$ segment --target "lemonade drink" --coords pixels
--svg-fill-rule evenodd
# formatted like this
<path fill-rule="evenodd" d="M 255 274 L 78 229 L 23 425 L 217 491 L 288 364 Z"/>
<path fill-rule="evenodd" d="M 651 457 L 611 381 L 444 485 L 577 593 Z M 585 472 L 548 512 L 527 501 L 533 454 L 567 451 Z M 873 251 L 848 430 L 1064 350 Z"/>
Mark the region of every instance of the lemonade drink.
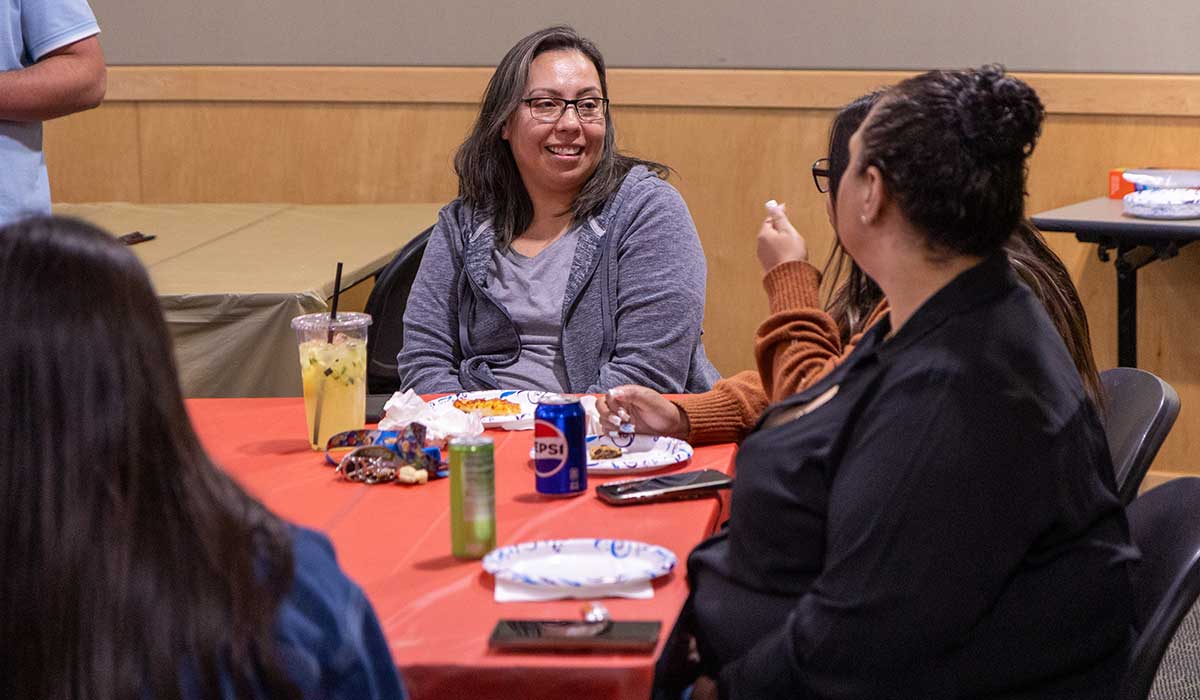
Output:
<path fill-rule="evenodd" d="M 367 358 L 366 333 L 370 315 L 343 312 L 333 323 L 326 314 L 312 314 L 295 318 L 292 325 L 297 331 L 308 440 L 314 450 L 322 450 L 331 436 L 343 431 L 363 429 L 365 422 L 366 373 Z M 328 332 L 332 326 L 332 342 Z"/>

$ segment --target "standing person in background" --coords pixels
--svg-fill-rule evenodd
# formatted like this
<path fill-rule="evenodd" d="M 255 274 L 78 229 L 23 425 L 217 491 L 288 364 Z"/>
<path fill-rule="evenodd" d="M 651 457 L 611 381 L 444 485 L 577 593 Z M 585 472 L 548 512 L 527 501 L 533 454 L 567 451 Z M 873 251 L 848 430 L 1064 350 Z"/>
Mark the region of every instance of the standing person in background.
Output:
<path fill-rule="evenodd" d="M 667 167 L 620 154 L 616 151 L 603 58 L 595 45 L 567 26 L 543 29 L 520 40 L 501 61 L 487 87 L 478 119 L 455 159 L 460 197 L 441 210 L 412 288 L 404 319 L 404 344 L 398 358 L 402 386 L 422 393 L 493 389 L 538 389 L 592 394 L 631 382 L 667 392 L 704 391 L 718 378 L 700 343 L 707 266 L 694 224 L 680 194 L 664 180 Z"/>
<path fill-rule="evenodd" d="M 192 428 L 181 396 L 170 341 L 149 277 L 134 254 L 109 234 L 77 220 L 36 217 L 0 229 L 0 324 L 8 330 L 0 338 L 0 497 L 0 698 L 72 700 L 217 699 L 401 700 L 404 696 L 389 649 L 368 599 L 340 568 L 327 538 L 281 520 L 212 463 Z"/>
<path fill-rule="evenodd" d="M 105 63 L 97 35 L 100 30 L 86 0 L 4 0 L 0 5 L 0 171 L 0 226 L 26 216 L 50 214 L 50 191 L 42 146 L 42 121 L 93 108 L 100 104 L 106 89 Z"/>

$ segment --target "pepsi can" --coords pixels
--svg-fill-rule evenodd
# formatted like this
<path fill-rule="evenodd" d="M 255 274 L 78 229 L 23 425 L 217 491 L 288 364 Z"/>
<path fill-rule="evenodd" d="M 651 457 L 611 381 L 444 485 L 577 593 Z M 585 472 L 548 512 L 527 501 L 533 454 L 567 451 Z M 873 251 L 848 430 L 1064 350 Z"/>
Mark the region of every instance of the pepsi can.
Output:
<path fill-rule="evenodd" d="M 534 436 L 534 455 L 537 493 L 551 496 L 575 496 L 586 492 L 587 485 L 586 416 L 581 403 L 577 398 L 548 393 L 540 399 L 535 413 Z"/>

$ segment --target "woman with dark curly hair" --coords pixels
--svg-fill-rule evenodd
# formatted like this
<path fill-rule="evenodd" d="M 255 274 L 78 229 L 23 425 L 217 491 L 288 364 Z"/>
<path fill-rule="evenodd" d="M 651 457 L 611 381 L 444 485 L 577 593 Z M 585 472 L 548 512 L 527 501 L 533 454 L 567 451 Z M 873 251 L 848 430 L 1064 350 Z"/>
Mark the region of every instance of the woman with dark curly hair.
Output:
<path fill-rule="evenodd" d="M 839 366 L 807 389 L 770 407 L 740 449 L 728 528 L 698 546 L 687 562 L 692 591 L 685 623 L 695 637 L 703 675 L 694 685 L 695 698 L 1112 698 L 1133 638 L 1128 567 L 1137 557 L 1114 489 L 1112 468 L 1098 412 L 1043 305 L 1012 270 L 1003 246 L 1022 222 L 1026 163 L 1040 133 L 1044 110 L 1033 89 L 994 66 L 972 71 L 927 73 L 902 82 L 885 93 L 850 140 L 849 163 L 836 191 L 836 230 L 847 252 L 881 290 L 891 306 Z"/>

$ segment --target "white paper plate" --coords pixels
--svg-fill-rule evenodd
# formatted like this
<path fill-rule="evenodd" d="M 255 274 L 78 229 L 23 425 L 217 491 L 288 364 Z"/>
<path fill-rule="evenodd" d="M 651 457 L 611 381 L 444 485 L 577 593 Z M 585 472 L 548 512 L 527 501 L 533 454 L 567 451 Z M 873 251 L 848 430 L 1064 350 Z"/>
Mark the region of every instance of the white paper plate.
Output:
<path fill-rule="evenodd" d="M 676 554 L 663 547 L 630 540 L 580 539 L 534 541 L 498 548 L 487 554 L 482 561 L 483 568 L 497 578 L 534 587 L 584 587 L 648 581 L 671 572 L 677 563 Z"/>
<path fill-rule="evenodd" d="M 588 459 L 588 474 L 621 474 L 651 471 L 679 464 L 690 460 L 693 454 L 693 447 L 685 441 L 669 437 L 646 435 L 636 435 L 631 438 L 608 435 L 601 436 L 588 436 L 587 441 L 588 450 L 597 445 L 610 445 L 623 448 L 623 453 L 620 457 L 598 460 Z"/>
<path fill-rule="evenodd" d="M 1126 194 L 1123 199 L 1123 212 L 1128 215 L 1140 218 L 1173 220 L 1174 219 L 1193 219 L 1200 218 L 1200 189 L 1156 189 L 1152 190 L 1144 190 Z"/>
<path fill-rule="evenodd" d="M 430 406 L 452 405 L 455 401 L 463 399 L 491 399 L 500 398 L 518 404 L 521 408 L 521 412 L 515 415 L 482 417 L 482 422 L 485 427 L 498 427 L 525 422 L 531 429 L 538 400 L 546 393 L 541 391 L 519 390 L 489 390 L 485 391 L 462 392 L 434 399 L 428 402 Z"/>
<path fill-rule="evenodd" d="M 608 445 L 622 448 L 623 453 L 620 457 L 596 460 L 588 456 L 588 473 L 600 475 L 613 474 L 628 474 L 652 471 L 687 462 L 693 455 L 693 448 L 689 443 L 675 438 L 649 435 L 636 435 L 631 438 L 609 435 L 598 436 L 589 434 L 586 439 L 586 444 L 589 451 L 596 445 Z M 534 453 L 531 448 L 530 459 L 534 459 Z"/>

